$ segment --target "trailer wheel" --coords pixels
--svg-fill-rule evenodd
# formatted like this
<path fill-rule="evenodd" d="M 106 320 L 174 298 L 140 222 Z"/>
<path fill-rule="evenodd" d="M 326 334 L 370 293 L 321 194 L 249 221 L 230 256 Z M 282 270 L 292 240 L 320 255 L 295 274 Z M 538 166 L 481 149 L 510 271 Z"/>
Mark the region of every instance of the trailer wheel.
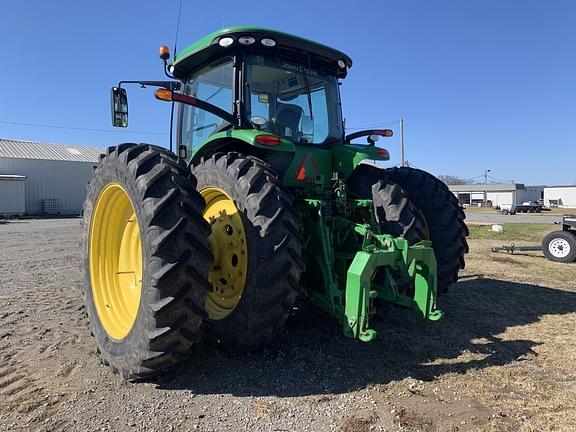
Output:
<path fill-rule="evenodd" d="M 566 263 L 572 262 L 576 260 L 576 235 L 568 231 L 555 231 L 545 236 L 542 246 L 543 253 L 549 260 L 557 262 Z"/>

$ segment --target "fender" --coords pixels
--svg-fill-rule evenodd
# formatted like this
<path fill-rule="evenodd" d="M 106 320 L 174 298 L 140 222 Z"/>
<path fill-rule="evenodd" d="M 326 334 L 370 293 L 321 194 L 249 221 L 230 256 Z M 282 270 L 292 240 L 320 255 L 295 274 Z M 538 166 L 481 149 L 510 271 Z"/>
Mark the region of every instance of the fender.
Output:
<path fill-rule="evenodd" d="M 279 139 L 277 144 L 261 144 L 257 142 L 256 138 L 262 135 L 273 136 L 273 135 L 263 131 L 239 129 L 229 129 L 212 135 L 204 142 L 200 145 L 192 148 L 192 153 L 189 157 L 188 164 L 193 165 L 197 163 L 204 157 L 211 157 L 214 153 L 221 152 L 238 152 L 247 155 L 251 155 L 263 160 L 271 165 L 278 174 L 282 175 L 286 171 L 292 160 L 296 151 L 295 145 L 290 140 Z"/>

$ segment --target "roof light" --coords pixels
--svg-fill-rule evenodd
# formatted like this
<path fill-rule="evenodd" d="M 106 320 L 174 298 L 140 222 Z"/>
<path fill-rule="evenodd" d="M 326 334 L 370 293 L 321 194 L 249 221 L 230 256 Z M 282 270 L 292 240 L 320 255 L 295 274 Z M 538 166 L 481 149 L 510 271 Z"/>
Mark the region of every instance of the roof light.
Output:
<path fill-rule="evenodd" d="M 243 45 L 251 45 L 255 43 L 255 38 L 251 36 L 245 35 L 246 36 L 241 36 L 238 40 L 239 43 Z"/>
<path fill-rule="evenodd" d="M 339 68 L 344 69 L 346 67 L 346 63 L 343 59 L 339 59 L 337 63 Z"/>
<path fill-rule="evenodd" d="M 234 39 L 230 37 L 226 37 L 221 39 L 220 39 L 218 43 L 221 47 L 227 47 L 231 46 L 234 42 Z"/>
<path fill-rule="evenodd" d="M 161 45 L 159 49 L 159 55 L 162 60 L 168 60 L 170 57 L 170 51 L 169 47 L 165 45 Z"/>
<path fill-rule="evenodd" d="M 262 134 L 264 135 L 257 135 L 255 138 L 255 142 L 258 144 L 270 146 L 276 146 L 280 144 L 280 139 L 278 136 L 272 135 Z"/>
<path fill-rule="evenodd" d="M 276 46 L 276 42 L 274 39 L 268 38 L 264 38 L 261 40 L 261 44 L 267 47 L 272 47 Z"/>

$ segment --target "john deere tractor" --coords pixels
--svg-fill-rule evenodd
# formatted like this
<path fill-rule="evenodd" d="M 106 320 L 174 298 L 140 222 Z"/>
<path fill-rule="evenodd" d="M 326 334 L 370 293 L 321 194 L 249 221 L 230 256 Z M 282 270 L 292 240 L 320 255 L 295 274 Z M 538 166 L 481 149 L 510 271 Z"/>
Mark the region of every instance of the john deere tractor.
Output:
<path fill-rule="evenodd" d="M 157 87 L 155 97 L 176 107 L 175 152 L 154 145 L 125 143 L 108 149 L 90 183 L 84 210 L 83 238 L 84 290 L 91 327 L 102 359 L 128 380 L 152 375 L 188 356 L 199 341 L 209 341 L 228 351 L 254 351 L 269 342 L 281 331 L 298 295 L 308 299 L 340 322 L 346 336 L 368 342 L 377 336 L 370 323 L 381 301 L 413 309 L 416 316 L 434 321 L 442 317 L 435 300 L 456 281 L 467 251 L 465 218 L 455 198 L 443 183 L 424 171 L 406 167 L 383 169 L 373 162 L 389 160 L 388 151 L 375 145 L 379 137 L 391 137 L 392 130 L 366 130 L 345 135 L 338 82 L 345 78 L 353 62 L 346 54 L 327 46 L 286 33 L 254 27 L 226 27 L 201 39 L 177 53 L 172 62 L 166 46 L 160 52 L 169 81 L 122 81 L 111 90 L 113 125 L 127 127 L 128 119 L 126 83 Z"/>

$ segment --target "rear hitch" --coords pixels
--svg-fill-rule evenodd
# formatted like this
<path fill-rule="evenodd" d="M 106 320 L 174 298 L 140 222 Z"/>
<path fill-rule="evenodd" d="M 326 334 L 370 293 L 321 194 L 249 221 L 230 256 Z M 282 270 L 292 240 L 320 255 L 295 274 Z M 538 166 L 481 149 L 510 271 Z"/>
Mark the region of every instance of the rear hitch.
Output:
<path fill-rule="evenodd" d="M 422 241 L 412 246 L 403 238 L 386 235 L 376 234 L 367 226 L 357 225 L 355 231 L 364 236 L 363 250 L 357 252 L 347 271 L 345 294 L 344 332 L 346 336 L 366 342 L 372 341 L 377 335 L 376 331 L 369 327 L 369 321 L 374 312 L 373 300 L 377 298 L 415 310 L 421 318 L 436 321 L 442 318 L 443 312 L 436 308 L 437 284 L 437 264 L 430 241 Z M 401 289 L 397 283 L 398 274 L 406 282 Z"/>

